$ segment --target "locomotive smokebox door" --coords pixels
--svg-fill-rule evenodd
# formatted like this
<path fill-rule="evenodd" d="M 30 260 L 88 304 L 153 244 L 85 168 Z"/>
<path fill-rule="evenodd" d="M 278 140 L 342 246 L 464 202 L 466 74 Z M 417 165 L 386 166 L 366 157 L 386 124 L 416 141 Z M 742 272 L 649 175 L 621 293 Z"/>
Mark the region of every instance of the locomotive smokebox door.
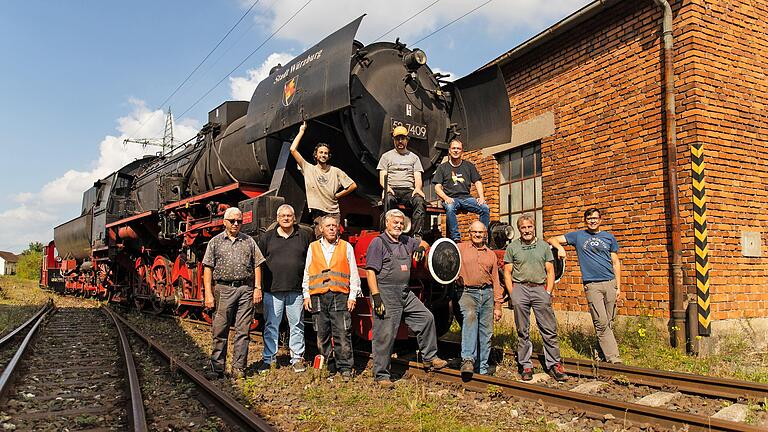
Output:
<path fill-rule="evenodd" d="M 447 284 L 452 283 L 458 277 L 461 266 L 461 257 L 457 246 L 451 239 L 445 238 L 441 238 L 430 247 L 427 263 L 431 275 L 439 284 Z"/>

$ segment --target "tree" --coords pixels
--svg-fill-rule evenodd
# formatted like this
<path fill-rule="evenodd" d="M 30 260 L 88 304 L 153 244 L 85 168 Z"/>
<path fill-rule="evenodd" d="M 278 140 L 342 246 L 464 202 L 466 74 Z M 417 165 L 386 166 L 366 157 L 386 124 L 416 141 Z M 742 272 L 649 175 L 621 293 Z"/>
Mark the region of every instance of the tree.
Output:
<path fill-rule="evenodd" d="M 30 242 L 27 250 L 23 251 L 17 264 L 17 275 L 22 278 L 34 280 L 39 280 L 41 272 L 41 262 L 42 258 L 43 244 L 39 242 Z"/>

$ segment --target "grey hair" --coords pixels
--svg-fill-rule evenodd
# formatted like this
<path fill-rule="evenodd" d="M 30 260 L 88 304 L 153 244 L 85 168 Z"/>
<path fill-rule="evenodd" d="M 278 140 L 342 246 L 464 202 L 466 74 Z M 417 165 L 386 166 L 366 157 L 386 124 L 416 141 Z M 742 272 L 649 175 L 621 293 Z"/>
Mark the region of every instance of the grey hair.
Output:
<path fill-rule="evenodd" d="M 405 219 L 405 215 L 401 210 L 397 209 L 392 209 L 388 211 L 387 211 L 385 215 L 385 220 L 388 221 L 394 217 L 398 217 L 404 219 Z"/>
<path fill-rule="evenodd" d="M 224 219 L 228 219 L 236 213 L 240 215 L 242 215 L 242 213 L 238 207 L 230 207 L 225 210 L 224 217 Z"/>
<path fill-rule="evenodd" d="M 535 220 L 533 216 L 529 214 L 524 214 L 518 218 L 517 223 L 516 223 L 519 230 L 521 221 L 526 220 L 527 220 L 534 224 L 535 227 Z"/>
<path fill-rule="evenodd" d="M 284 210 L 290 210 L 291 214 L 293 214 L 295 217 L 295 211 L 293 207 L 289 204 L 284 204 L 280 206 L 279 206 L 276 212 L 276 216 L 280 217 L 279 216 L 281 211 Z"/>
<path fill-rule="evenodd" d="M 334 216 L 329 214 L 327 215 L 321 216 L 319 220 L 319 225 L 324 226 L 324 222 L 328 219 L 332 219 L 335 222 L 337 222 L 337 218 Z"/>

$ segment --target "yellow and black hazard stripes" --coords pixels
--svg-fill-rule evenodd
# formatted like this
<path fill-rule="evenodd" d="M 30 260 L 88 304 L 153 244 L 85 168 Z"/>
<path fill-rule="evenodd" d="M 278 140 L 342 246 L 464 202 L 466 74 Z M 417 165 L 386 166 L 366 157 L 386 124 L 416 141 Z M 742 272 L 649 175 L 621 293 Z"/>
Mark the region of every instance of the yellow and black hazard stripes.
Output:
<path fill-rule="evenodd" d="M 705 181 L 704 148 L 703 143 L 696 143 L 691 145 L 693 192 L 693 199 L 695 256 L 698 311 L 698 330 L 700 336 L 711 336 L 711 330 L 709 278 L 710 265 L 708 258 L 709 251 L 708 242 L 706 207 L 706 188 Z"/>

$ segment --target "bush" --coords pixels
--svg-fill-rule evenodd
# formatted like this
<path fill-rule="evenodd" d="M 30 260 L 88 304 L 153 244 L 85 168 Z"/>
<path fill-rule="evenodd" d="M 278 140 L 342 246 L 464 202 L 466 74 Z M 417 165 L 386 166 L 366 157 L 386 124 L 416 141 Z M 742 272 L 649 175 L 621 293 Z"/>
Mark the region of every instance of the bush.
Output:
<path fill-rule="evenodd" d="M 40 280 L 42 253 L 35 251 L 25 251 L 20 257 L 19 261 L 17 264 L 17 275 L 22 278 L 33 280 Z"/>

